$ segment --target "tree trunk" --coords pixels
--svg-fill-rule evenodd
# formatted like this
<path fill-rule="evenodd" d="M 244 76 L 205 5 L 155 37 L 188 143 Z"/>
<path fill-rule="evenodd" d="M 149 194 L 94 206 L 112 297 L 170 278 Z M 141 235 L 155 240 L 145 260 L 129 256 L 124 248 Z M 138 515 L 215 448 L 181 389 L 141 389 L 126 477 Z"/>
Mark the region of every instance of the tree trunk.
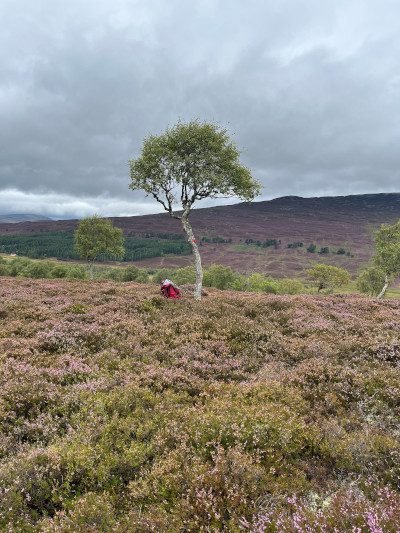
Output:
<path fill-rule="evenodd" d="M 387 275 L 385 275 L 385 283 L 381 291 L 377 297 L 377 299 L 382 299 L 384 296 L 389 285 L 389 279 Z"/>
<path fill-rule="evenodd" d="M 202 291 L 203 273 L 200 253 L 194 235 L 191 225 L 188 219 L 188 214 L 183 213 L 181 220 L 184 230 L 187 236 L 188 241 L 191 245 L 195 260 L 196 280 L 195 285 L 194 296 L 195 300 L 201 300 Z"/>

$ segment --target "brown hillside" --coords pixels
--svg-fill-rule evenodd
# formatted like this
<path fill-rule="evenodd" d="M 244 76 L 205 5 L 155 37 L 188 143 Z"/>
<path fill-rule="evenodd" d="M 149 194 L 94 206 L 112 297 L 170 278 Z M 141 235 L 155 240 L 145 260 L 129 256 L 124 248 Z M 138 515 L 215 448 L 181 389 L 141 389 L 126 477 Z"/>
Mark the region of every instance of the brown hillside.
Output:
<path fill-rule="evenodd" d="M 193 210 L 192 223 L 199 240 L 204 236 L 218 236 L 233 240 L 228 244 L 202 243 L 202 253 L 205 264 L 218 263 L 229 265 L 240 271 L 261 271 L 278 276 L 299 275 L 311 261 L 324 261 L 345 267 L 354 273 L 370 259 L 373 248 L 373 229 L 383 223 L 392 222 L 400 218 L 400 193 L 315 198 L 285 197 L 267 201 Z M 166 232 L 176 233 L 181 232 L 180 223 L 166 214 L 114 218 L 113 222 L 124 230 L 125 234 L 138 234 Z M 77 220 L 26 222 L 15 224 L 0 224 L 0 233 L 27 233 L 49 231 L 74 231 Z M 166 257 L 141 261 L 143 265 L 155 266 L 184 265 L 190 262 L 190 257 Z M 351 253 L 352 257 L 333 254 L 325 255 L 307 253 L 306 248 L 310 243 L 315 243 L 317 247 L 328 246 L 334 253 L 340 247 Z M 244 245 L 246 239 L 260 240 L 277 239 L 282 242 L 278 249 Z M 304 248 L 290 249 L 286 245 L 296 241 L 304 242 Z"/>

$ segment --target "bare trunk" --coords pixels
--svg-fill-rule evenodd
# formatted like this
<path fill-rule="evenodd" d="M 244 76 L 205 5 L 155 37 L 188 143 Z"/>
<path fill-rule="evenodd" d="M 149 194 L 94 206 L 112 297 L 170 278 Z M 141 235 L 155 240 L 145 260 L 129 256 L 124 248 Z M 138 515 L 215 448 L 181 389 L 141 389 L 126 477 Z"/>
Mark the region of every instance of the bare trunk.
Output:
<path fill-rule="evenodd" d="M 182 221 L 183 228 L 186 234 L 188 241 L 191 245 L 195 260 L 196 280 L 195 284 L 194 297 L 197 300 L 201 300 L 202 291 L 203 273 L 200 253 L 194 235 L 191 225 L 188 219 L 188 214 L 184 213 L 181 219 Z"/>
<path fill-rule="evenodd" d="M 377 299 L 382 299 L 384 296 L 389 285 L 389 279 L 387 275 L 385 275 L 385 283 L 381 291 L 377 297 Z"/>

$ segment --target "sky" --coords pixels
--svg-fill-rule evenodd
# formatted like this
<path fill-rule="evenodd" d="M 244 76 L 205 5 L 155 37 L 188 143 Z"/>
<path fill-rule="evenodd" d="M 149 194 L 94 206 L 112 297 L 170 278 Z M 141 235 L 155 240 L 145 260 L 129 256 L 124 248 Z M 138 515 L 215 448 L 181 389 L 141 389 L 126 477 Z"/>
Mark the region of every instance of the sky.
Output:
<path fill-rule="evenodd" d="M 241 160 L 265 186 L 259 200 L 289 195 L 320 196 L 400 191 L 400 1 L 391 0 L 84 0 L 0 0 L 0 213 L 37 213 L 56 218 L 78 218 L 96 213 L 106 216 L 124 216 L 157 212 L 160 206 L 140 192 L 129 191 L 129 160 L 139 156 L 144 137 L 160 133 L 177 122 L 197 119 L 216 122 L 227 128 L 241 152 Z M 198 207 L 213 205 L 205 200 Z"/>

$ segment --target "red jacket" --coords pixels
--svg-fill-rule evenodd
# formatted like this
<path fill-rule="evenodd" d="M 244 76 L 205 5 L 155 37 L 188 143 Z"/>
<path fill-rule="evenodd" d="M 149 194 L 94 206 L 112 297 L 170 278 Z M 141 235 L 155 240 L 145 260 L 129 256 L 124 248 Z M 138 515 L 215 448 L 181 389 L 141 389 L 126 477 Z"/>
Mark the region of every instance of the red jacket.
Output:
<path fill-rule="evenodd" d="M 169 283 L 163 283 L 161 286 L 161 291 L 164 297 L 169 298 L 177 299 L 181 298 L 181 294 L 178 288 L 171 283 L 167 282 Z"/>

